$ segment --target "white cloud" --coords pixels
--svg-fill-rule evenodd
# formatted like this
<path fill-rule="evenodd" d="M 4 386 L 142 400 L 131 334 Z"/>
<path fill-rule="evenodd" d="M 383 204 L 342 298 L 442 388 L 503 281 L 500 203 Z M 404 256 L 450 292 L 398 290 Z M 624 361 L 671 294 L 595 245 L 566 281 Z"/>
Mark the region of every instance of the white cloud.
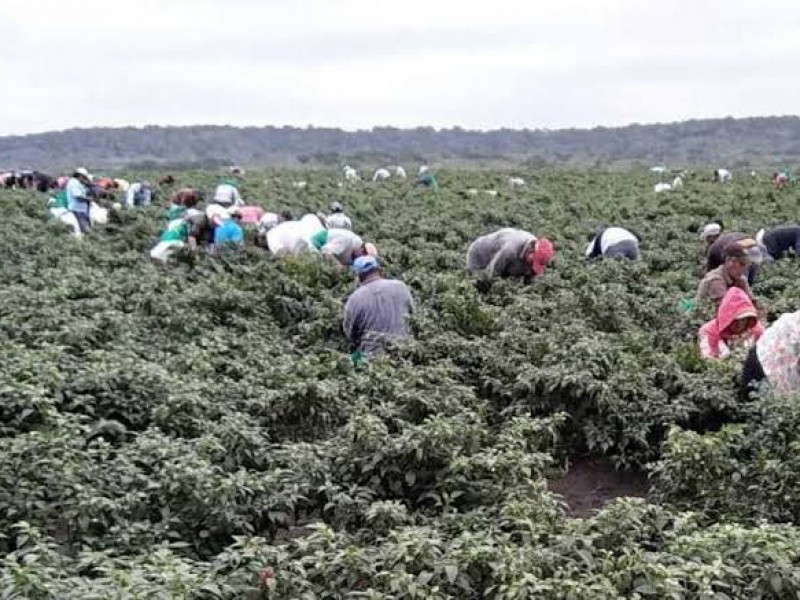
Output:
<path fill-rule="evenodd" d="M 226 0 L 72 0 L 3 0 L 0 4 L 0 70 L 4 78 L 0 102 L 0 135 L 80 126 L 165 124 L 308 125 L 366 128 L 375 125 L 416 126 L 462 126 L 468 128 L 593 126 L 729 115 L 733 116 L 796 113 L 800 94 L 800 5 L 793 0 L 725 2 L 718 0 L 673 0 L 661 4 L 631 0 L 562 0 L 546 2 L 439 0 L 392 2 L 376 0 Z"/>

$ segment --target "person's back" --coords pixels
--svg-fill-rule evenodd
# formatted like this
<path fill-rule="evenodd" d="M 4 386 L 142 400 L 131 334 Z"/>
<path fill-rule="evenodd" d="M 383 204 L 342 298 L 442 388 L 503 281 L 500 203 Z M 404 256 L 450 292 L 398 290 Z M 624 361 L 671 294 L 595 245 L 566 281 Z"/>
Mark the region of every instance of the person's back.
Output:
<path fill-rule="evenodd" d="M 787 225 L 775 228 L 763 234 L 763 237 L 759 240 L 767 250 L 770 256 L 774 258 L 779 258 L 791 252 L 800 257 L 800 226 L 794 225 Z"/>
<path fill-rule="evenodd" d="M 213 201 L 218 204 L 228 207 L 235 206 L 240 206 L 244 204 L 241 196 L 237 188 L 233 182 L 229 181 L 225 181 L 217 186 L 214 195 Z"/>
<path fill-rule="evenodd" d="M 536 240 L 535 235 L 522 230 L 511 228 L 504 228 L 493 233 L 482 236 L 475 240 L 470 246 L 467 253 L 467 269 L 472 273 L 488 269 L 488 276 L 525 276 L 530 275 L 531 271 L 530 265 L 523 260 L 523 253 L 526 247 Z"/>
<path fill-rule="evenodd" d="M 377 279 L 363 284 L 351 295 L 346 304 L 344 325 L 347 336 L 361 352 L 367 355 L 379 353 L 383 350 L 387 342 L 408 338 L 410 334 L 409 318 L 415 306 L 409 289 L 402 281 L 387 279 Z"/>
<path fill-rule="evenodd" d="M 626 258 L 632 260 L 638 260 L 640 257 L 638 237 L 630 231 L 624 228 L 615 226 L 601 228 L 592 240 L 588 245 L 585 254 L 588 259 L 604 258 Z"/>
<path fill-rule="evenodd" d="M 266 239 L 269 250 L 276 255 L 286 255 L 284 254 L 297 255 L 310 248 L 310 242 L 307 237 L 307 226 L 299 221 L 292 220 L 279 223 L 266 232 Z"/>
<path fill-rule="evenodd" d="M 217 245 L 232 243 L 239 244 L 243 243 L 244 239 L 244 233 L 242 227 L 231 218 L 228 218 L 215 228 L 214 233 L 214 244 Z"/>
<path fill-rule="evenodd" d="M 352 229 L 352 223 L 349 217 L 348 217 L 342 212 L 335 212 L 327 216 L 325 220 L 325 226 L 330 229 L 334 228 L 343 229 Z"/>
<path fill-rule="evenodd" d="M 363 241 L 361 237 L 347 229 L 334 228 L 320 231 L 312 237 L 312 243 L 321 253 L 335 257 L 342 265 L 349 265 L 352 261 L 352 253 L 363 245 Z"/>
<path fill-rule="evenodd" d="M 800 391 L 800 311 L 792 313 L 783 314 L 768 328 L 756 344 L 756 354 L 761 367 L 774 393 L 782 395 Z"/>
<path fill-rule="evenodd" d="M 129 207 L 136 206 L 136 200 L 140 193 L 142 186 L 142 182 L 133 182 L 128 188 L 125 198 L 125 204 Z"/>
<path fill-rule="evenodd" d="M 67 202 L 69 210 L 75 213 L 89 214 L 88 190 L 77 178 L 73 177 L 69 179 L 65 189 L 67 196 Z"/>
<path fill-rule="evenodd" d="M 264 209 L 259 206 L 253 205 L 247 205 L 239 208 L 238 212 L 241 218 L 241 225 L 257 225 L 265 213 Z"/>

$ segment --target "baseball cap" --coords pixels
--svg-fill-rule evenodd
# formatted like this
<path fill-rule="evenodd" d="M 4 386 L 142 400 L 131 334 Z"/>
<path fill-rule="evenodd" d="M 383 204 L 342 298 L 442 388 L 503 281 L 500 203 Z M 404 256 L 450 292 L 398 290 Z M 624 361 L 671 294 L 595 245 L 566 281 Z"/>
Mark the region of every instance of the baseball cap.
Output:
<path fill-rule="evenodd" d="M 354 273 L 360 275 L 368 273 L 379 268 L 380 264 L 375 256 L 365 255 L 367 256 L 361 256 L 355 259 L 352 264 L 351 269 Z"/>
<path fill-rule="evenodd" d="M 746 238 L 730 245 L 726 249 L 724 253 L 725 259 L 734 258 L 748 264 L 760 264 L 763 260 L 763 255 L 756 241 L 751 238 Z"/>

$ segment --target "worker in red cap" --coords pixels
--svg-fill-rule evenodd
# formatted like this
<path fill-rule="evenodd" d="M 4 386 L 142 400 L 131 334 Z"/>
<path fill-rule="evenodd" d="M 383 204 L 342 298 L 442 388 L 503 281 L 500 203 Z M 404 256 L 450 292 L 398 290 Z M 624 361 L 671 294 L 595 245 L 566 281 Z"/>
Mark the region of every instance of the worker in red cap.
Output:
<path fill-rule="evenodd" d="M 484 272 L 489 278 L 500 277 L 523 277 L 527 279 L 544 274 L 547 266 L 555 256 L 554 244 L 548 238 L 539 238 L 526 231 L 510 228 L 506 228 L 478 238 L 470 245 L 467 254 L 467 268 L 470 273 Z"/>

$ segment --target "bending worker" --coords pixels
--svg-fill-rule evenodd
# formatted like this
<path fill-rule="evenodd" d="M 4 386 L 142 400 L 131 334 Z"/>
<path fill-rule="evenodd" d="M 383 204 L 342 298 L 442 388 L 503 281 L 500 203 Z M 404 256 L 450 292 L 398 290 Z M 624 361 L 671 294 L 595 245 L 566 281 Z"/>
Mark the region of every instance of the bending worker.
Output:
<path fill-rule="evenodd" d="M 758 232 L 756 236 L 756 240 L 761 247 L 766 251 L 771 259 L 778 259 L 791 254 L 797 257 L 800 256 L 800 226 L 796 225 L 783 225 L 767 231 L 763 229 Z"/>
<path fill-rule="evenodd" d="M 368 255 L 377 256 L 377 248 L 372 244 L 363 242 L 361 237 L 349 230 L 345 229 L 334 228 L 332 229 L 323 229 L 311 237 L 312 244 L 321 254 L 335 258 L 343 266 L 350 266 L 357 257 Z"/>
<path fill-rule="evenodd" d="M 741 392 L 743 397 L 747 396 L 753 387 L 761 381 L 766 380 L 775 395 L 786 395 L 800 392 L 800 311 L 781 315 L 764 333 L 751 349 L 743 366 L 741 381 Z"/>
<path fill-rule="evenodd" d="M 348 298 L 345 308 L 343 327 L 346 336 L 350 342 L 352 351 L 368 356 L 381 353 L 391 341 L 406 339 L 410 337 L 410 327 L 409 320 L 414 308 L 414 302 L 409 289 L 402 281 L 382 278 L 380 264 L 375 256 L 361 256 L 356 259 L 351 268 L 359 280 L 359 288 Z"/>
<path fill-rule="evenodd" d="M 618 257 L 625 258 L 635 261 L 640 259 L 639 238 L 634 234 L 628 230 L 620 227 L 601 227 L 587 247 L 585 253 L 587 260 L 599 258 L 605 259 Z"/>
<path fill-rule="evenodd" d="M 352 223 L 350 218 L 345 214 L 343 205 L 339 202 L 333 202 L 330 207 L 330 214 L 325 219 L 325 226 L 328 228 L 348 229 L 348 230 L 352 229 Z"/>
<path fill-rule="evenodd" d="M 527 279 L 544 274 L 547 266 L 555 256 L 555 248 L 548 238 L 539 238 L 526 231 L 510 228 L 505 228 L 496 232 L 477 238 L 469 247 L 467 253 L 467 268 L 470 273 L 484 272 L 489 278 L 502 277 L 523 277 Z"/>

